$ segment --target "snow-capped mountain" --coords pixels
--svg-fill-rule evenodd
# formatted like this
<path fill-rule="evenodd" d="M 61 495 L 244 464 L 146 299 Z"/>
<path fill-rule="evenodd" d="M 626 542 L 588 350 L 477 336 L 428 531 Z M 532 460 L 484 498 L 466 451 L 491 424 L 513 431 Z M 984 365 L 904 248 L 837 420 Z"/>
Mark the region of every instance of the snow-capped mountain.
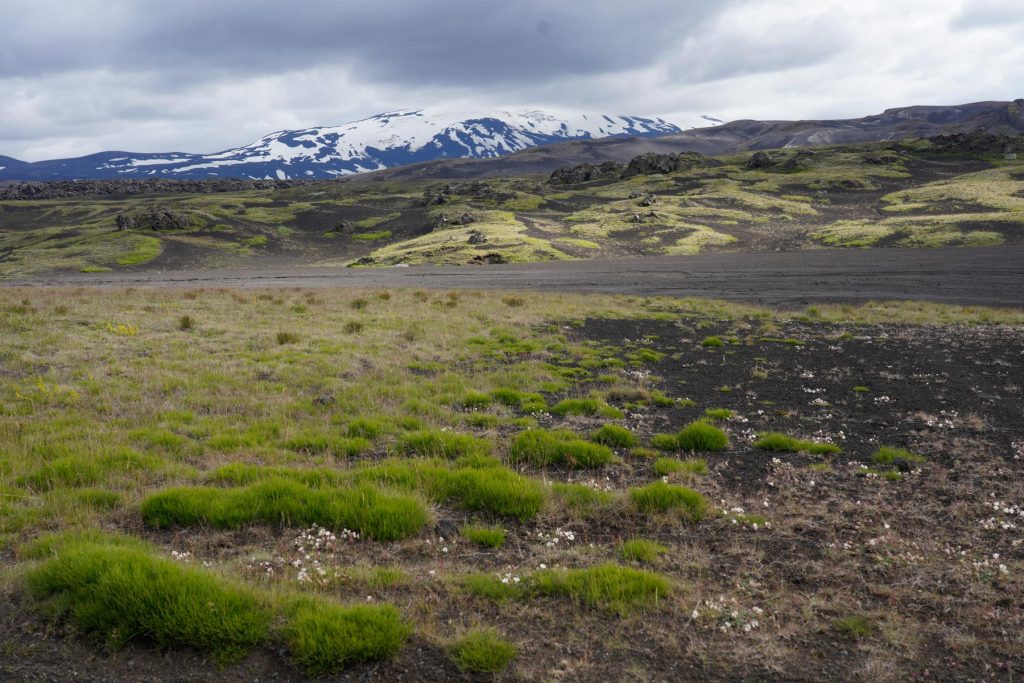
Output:
<path fill-rule="evenodd" d="M 583 114 L 561 118 L 542 111 L 446 114 L 417 110 L 400 110 L 337 126 L 274 132 L 249 145 L 212 154 L 106 152 L 78 158 L 27 163 L 4 157 L 0 165 L 0 180 L 38 180 L 159 177 L 168 178 L 188 178 L 319 179 L 364 172 L 442 158 L 484 158 L 502 156 L 534 146 L 570 140 L 593 139 L 614 136 L 658 136 L 682 131 L 679 127 L 659 118 Z"/>

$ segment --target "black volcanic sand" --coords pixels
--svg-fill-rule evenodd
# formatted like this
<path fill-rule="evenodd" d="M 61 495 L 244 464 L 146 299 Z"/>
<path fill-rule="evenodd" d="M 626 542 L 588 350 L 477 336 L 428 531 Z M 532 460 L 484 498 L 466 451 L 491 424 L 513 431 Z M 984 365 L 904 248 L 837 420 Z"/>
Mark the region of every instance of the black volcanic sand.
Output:
<path fill-rule="evenodd" d="M 818 302 L 860 302 L 868 300 L 903 299 L 972 305 L 1024 307 L 1024 244 L 982 248 L 902 249 L 829 249 L 764 253 L 740 253 L 475 266 L 420 266 L 396 268 L 289 267 L 265 261 L 258 268 L 160 271 L 143 268 L 133 272 L 84 274 L 71 273 L 0 282 L 5 285 L 120 287 L 124 286 L 225 287 L 314 287 L 468 289 L 499 289 L 618 294 L 710 297 L 770 304 L 799 305 Z"/>

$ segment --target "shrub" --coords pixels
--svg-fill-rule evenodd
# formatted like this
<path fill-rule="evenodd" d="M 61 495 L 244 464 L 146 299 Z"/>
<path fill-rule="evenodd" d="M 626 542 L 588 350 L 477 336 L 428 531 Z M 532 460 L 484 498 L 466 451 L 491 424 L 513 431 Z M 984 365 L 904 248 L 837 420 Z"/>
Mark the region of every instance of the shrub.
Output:
<path fill-rule="evenodd" d="M 618 448 L 628 448 L 636 445 L 637 440 L 634 434 L 629 430 L 623 427 L 612 424 L 606 424 L 591 434 L 590 439 L 595 442 L 606 446 Z"/>
<path fill-rule="evenodd" d="M 777 452 L 806 452 L 814 454 L 821 454 L 840 453 L 843 449 L 833 444 L 816 442 L 798 439 L 779 432 L 771 432 L 760 435 L 754 443 L 754 447 L 765 450 Z"/>
<path fill-rule="evenodd" d="M 724 420 L 733 416 L 733 411 L 729 409 L 719 408 L 710 408 L 705 410 L 705 416 L 710 419 L 719 420 Z"/>
<path fill-rule="evenodd" d="M 513 644 L 506 641 L 493 629 L 477 629 L 467 633 L 451 645 L 450 656 L 453 662 L 463 671 L 485 673 L 496 673 L 504 670 L 517 654 L 517 649 Z"/>
<path fill-rule="evenodd" d="M 82 632 L 100 636 L 119 645 L 143 635 L 161 647 L 188 646 L 210 653 L 223 662 L 235 659 L 267 638 L 272 615 L 267 605 L 248 590 L 229 585 L 209 572 L 182 566 L 172 561 L 156 558 L 137 548 L 72 541 L 63 547 L 57 556 L 30 570 L 27 575 L 28 587 L 37 598 L 50 599 L 60 615 L 67 615 Z"/>
<path fill-rule="evenodd" d="M 505 530 L 499 527 L 486 527 L 474 525 L 468 525 L 461 528 L 461 533 L 469 540 L 483 546 L 497 549 L 501 547 L 504 543 L 506 536 Z"/>
<path fill-rule="evenodd" d="M 904 449 L 882 446 L 872 454 L 872 460 L 878 464 L 891 465 L 897 460 L 903 460 L 910 463 L 919 463 L 924 462 L 928 459 L 919 454 L 913 453 Z"/>
<path fill-rule="evenodd" d="M 308 526 L 315 523 L 330 529 L 353 529 L 368 538 L 379 540 L 395 540 L 415 535 L 426 525 L 429 515 L 423 503 L 413 495 L 387 494 L 370 485 L 347 488 L 325 488 L 313 489 L 299 482 L 281 478 L 273 478 L 240 488 L 186 487 L 166 489 L 148 496 L 141 504 L 142 519 L 147 525 L 158 528 L 207 524 L 216 528 L 237 528 L 253 522 L 288 525 Z"/>
<path fill-rule="evenodd" d="M 394 655 L 401 647 L 411 633 L 410 627 L 404 623 L 396 609 L 389 605 L 359 605 L 346 607 L 306 601 L 295 609 L 284 629 L 284 637 L 293 661 L 311 676 L 319 676 L 338 671 L 348 664 L 382 659 Z"/>
<path fill-rule="evenodd" d="M 475 437 L 471 435 L 435 430 L 419 430 L 402 435 L 395 444 L 397 452 L 407 455 L 416 454 L 428 457 L 442 457 L 450 459 L 466 455 L 479 454 L 488 455 L 491 451 L 491 444 L 486 440 Z"/>
<path fill-rule="evenodd" d="M 696 421 L 683 428 L 677 435 L 679 446 L 682 450 L 697 451 L 714 451 L 723 450 L 729 446 L 727 434 L 722 430 L 704 421 Z"/>
<path fill-rule="evenodd" d="M 656 561 L 660 555 L 665 554 L 669 550 L 667 546 L 653 541 L 642 539 L 633 539 L 622 544 L 620 551 L 623 558 L 628 561 L 635 561 L 646 564 L 650 564 Z"/>
<path fill-rule="evenodd" d="M 608 447 L 584 441 L 571 432 L 535 429 L 522 432 L 515 437 L 508 456 L 511 463 L 526 462 L 536 466 L 545 466 L 555 464 L 565 464 L 572 468 L 593 468 L 602 466 L 614 461 L 614 455 Z"/>
<path fill-rule="evenodd" d="M 609 564 L 604 564 L 584 569 L 562 570 L 541 570 L 532 576 L 528 586 L 531 592 L 542 595 L 561 595 L 591 607 L 603 608 L 624 615 L 638 608 L 652 605 L 670 593 L 671 585 L 667 579 L 655 573 Z"/>
<path fill-rule="evenodd" d="M 664 512 L 672 510 L 680 510 L 695 520 L 703 518 L 709 507 L 708 502 L 700 493 L 685 487 L 658 481 L 643 487 L 629 489 L 629 495 L 634 504 L 641 512 Z"/>

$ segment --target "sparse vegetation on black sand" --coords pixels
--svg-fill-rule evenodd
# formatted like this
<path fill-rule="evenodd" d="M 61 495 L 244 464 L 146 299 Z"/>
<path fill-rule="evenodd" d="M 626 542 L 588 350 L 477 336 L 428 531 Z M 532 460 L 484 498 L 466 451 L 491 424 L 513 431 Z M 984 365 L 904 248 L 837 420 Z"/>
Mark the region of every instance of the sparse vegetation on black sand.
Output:
<path fill-rule="evenodd" d="M 1024 674 L 1012 609 L 1021 599 L 1024 434 L 1016 411 L 1024 312 L 903 303 L 832 307 L 788 313 L 710 301 L 549 295 L 460 292 L 156 290 L 144 292 L 0 289 L 0 600 L 0 678 L 18 678 L 25 664 L 106 679 L 189 677 L 287 679 L 336 674 L 362 679 L 451 679 L 478 672 L 519 679 L 820 679 L 927 678 L 938 658 L 953 672 L 984 671 L 994 679 Z M 986 360 L 951 373 L 949 360 L 969 354 Z M 701 346 L 707 335 L 724 340 L 721 349 Z"/>

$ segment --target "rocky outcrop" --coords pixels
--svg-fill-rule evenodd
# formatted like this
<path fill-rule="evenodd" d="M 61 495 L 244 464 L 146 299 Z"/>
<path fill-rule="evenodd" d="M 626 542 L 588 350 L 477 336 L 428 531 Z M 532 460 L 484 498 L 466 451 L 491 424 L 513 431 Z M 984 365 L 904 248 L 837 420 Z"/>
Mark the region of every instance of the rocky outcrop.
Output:
<path fill-rule="evenodd" d="M 775 161 L 767 152 L 759 151 L 754 153 L 746 163 L 746 168 L 749 170 L 756 170 L 768 168 L 775 165 Z"/>
<path fill-rule="evenodd" d="M 623 165 L 613 161 L 607 161 L 598 165 L 584 163 L 574 166 L 566 166 L 553 171 L 548 182 L 552 185 L 570 185 L 605 179 L 616 179 L 620 177 L 624 169 Z"/>
<path fill-rule="evenodd" d="M 108 197 L 117 198 L 145 194 L 204 194 L 269 189 L 281 189 L 308 184 L 308 181 L 254 181 L 238 179 L 198 180 L 171 180 L 165 179 L 119 180 L 91 180 L 19 183 L 0 187 L 0 200 L 57 199 L 79 197 Z"/>
<path fill-rule="evenodd" d="M 194 223 L 192 216 L 187 212 L 169 207 L 153 207 L 140 211 L 119 213 L 115 218 L 118 230 L 144 230 L 161 231 L 180 230 L 192 227 Z"/>
<path fill-rule="evenodd" d="M 665 174 L 692 169 L 696 167 L 710 164 L 711 160 L 700 153 L 694 152 L 684 152 L 677 154 L 667 154 L 647 153 L 636 156 L 631 160 L 622 174 L 623 179 L 638 175 Z"/>

